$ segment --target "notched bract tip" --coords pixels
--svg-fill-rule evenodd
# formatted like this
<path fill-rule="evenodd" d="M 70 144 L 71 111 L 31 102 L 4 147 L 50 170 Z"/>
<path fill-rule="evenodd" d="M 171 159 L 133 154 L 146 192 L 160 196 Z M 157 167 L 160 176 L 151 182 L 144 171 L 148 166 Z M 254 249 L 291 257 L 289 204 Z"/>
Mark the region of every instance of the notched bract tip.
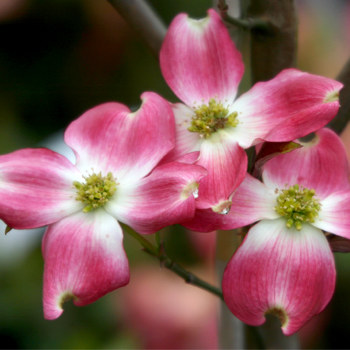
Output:
<path fill-rule="evenodd" d="M 5 229 L 5 235 L 7 235 L 7 233 L 11 231 L 13 228 L 7 225 Z"/>
<path fill-rule="evenodd" d="M 330 93 L 329 93 L 324 100 L 324 103 L 334 102 L 335 101 L 339 101 L 339 91 L 334 91 Z"/>

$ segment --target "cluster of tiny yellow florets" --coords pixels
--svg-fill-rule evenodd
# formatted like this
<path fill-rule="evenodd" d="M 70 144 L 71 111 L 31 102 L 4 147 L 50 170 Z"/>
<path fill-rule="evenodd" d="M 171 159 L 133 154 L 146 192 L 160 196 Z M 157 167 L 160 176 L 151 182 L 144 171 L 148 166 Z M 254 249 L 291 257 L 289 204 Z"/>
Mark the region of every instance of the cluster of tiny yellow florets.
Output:
<path fill-rule="evenodd" d="M 107 176 L 102 176 L 101 172 L 97 174 L 93 173 L 88 176 L 83 176 L 85 183 L 74 181 L 73 185 L 77 190 L 76 200 L 85 203 L 86 205 L 82 211 L 86 213 L 107 203 L 110 198 L 112 197 L 116 190 L 117 185 L 116 180 L 111 172 L 108 173 Z"/>
<path fill-rule="evenodd" d="M 299 232 L 302 228 L 302 223 L 304 222 L 313 223 L 318 216 L 318 212 L 321 210 L 321 206 L 318 200 L 314 196 L 316 191 L 312 189 L 310 190 L 306 188 L 299 188 L 299 184 L 295 184 L 297 185 L 291 186 L 287 189 L 283 189 L 277 198 L 277 206 L 274 208 L 277 213 L 287 218 L 286 226 L 290 228 L 294 225 Z"/>
<path fill-rule="evenodd" d="M 194 110 L 195 115 L 192 117 L 191 126 L 187 129 L 191 132 L 198 132 L 202 137 L 207 138 L 214 132 L 220 129 L 224 129 L 226 125 L 236 127 L 239 123 L 237 119 L 237 112 L 229 113 L 228 109 L 225 108 L 221 102 L 216 102 L 213 98 L 209 100 L 209 105 L 203 104 Z"/>

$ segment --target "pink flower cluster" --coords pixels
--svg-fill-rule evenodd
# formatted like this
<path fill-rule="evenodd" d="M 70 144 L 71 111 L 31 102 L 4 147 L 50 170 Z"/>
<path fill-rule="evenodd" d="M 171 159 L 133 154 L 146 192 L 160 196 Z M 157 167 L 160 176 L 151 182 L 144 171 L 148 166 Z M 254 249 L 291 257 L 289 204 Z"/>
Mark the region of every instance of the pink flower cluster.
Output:
<path fill-rule="evenodd" d="M 243 321 L 252 325 L 262 325 L 265 313 L 272 313 L 281 318 L 283 332 L 288 335 L 293 333 L 327 305 L 334 291 L 335 273 L 333 256 L 323 231 L 349 238 L 350 191 L 348 166 L 343 146 L 333 132 L 322 128 L 335 116 L 339 108 L 338 97 L 342 84 L 333 80 L 291 69 L 284 70 L 270 81 L 257 83 L 253 88 L 236 99 L 237 90 L 244 71 L 243 62 L 219 16 L 209 9 L 207 18 L 194 21 L 184 14 L 178 15 L 171 24 L 161 50 L 160 63 L 165 80 L 182 103 L 171 104 L 155 93 L 147 92 L 141 96 L 142 106 L 134 113 L 120 103 L 106 103 L 89 110 L 69 125 L 65 133 L 65 142 L 75 151 L 76 165 L 54 152 L 46 149 L 26 149 L 0 156 L 0 217 L 8 226 L 18 229 L 28 229 L 48 225 L 42 244 L 45 263 L 44 280 L 44 314 L 46 319 L 56 319 L 62 312 L 62 304 L 72 298 L 76 305 L 86 305 L 129 282 L 128 262 L 122 245 L 123 235 L 119 221 L 142 234 L 151 234 L 164 227 L 177 223 L 198 231 L 237 228 L 260 221 L 251 228 L 244 241 L 227 266 L 223 281 L 224 298 L 232 312 Z M 264 183 L 247 174 L 247 157 L 244 149 L 266 142 L 292 141 L 315 131 L 317 136 L 312 142 L 288 154 L 278 156 L 266 163 L 262 175 Z"/>

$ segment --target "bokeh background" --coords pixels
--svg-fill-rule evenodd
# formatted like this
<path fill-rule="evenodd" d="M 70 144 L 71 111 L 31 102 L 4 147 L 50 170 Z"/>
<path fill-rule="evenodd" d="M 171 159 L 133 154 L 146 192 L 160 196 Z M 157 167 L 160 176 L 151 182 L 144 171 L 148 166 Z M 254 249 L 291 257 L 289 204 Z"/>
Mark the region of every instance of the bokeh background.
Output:
<path fill-rule="evenodd" d="M 22 148 L 43 146 L 52 148 L 72 158 L 70 151 L 62 145 L 62 133 L 67 125 L 89 108 L 108 101 L 119 101 L 135 109 L 140 105 L 139 95 L 145 91 L 154 91 L 173 102 L 178 101 L 163 80 L 158 64 L 129 26 L 106 0 L 0 0 L 0 155 Z M 217 344 L 216 324 L 218 305 L 217 299 L 206 292 L 185 284 L 180 278 L 160 267 L 158 262 L 142 251 L 138 243 L 127 235 L 124 241 L 131 268 L 131 282 L 129 286 L 113 292 L 91 305 L 79 308 L 67 302 L 63 315 L 55 321 L 44 321 L 42 309 L 42 285 L 43 263 L 40 244 L 44 229 L 27 231 L 12 231 L 6 236 L 0 233 L 0 348 L 21 349 L 134 349 L 138 348 L 163 349 L 215 348 Z M 350 55 L 350 3 L 345 0 L 298 0 L 299 40 L 298 69 L 335 79 Z M 300 331 L 302 348 L 350 348 L 350 254 L 335 254 L 338 276 L 334 298 L 324 312 L 315 318 Z M 163 231 L 167 252 L 170 257 L 208 281 L 216 284 L 213 268 L 214 233 L 202 234 L 190 233 L 178 225 Z M 149 0 L 167 25 L 178 12 L 185 12 L 196 18 L 204 17 L 208 8 L 212 6 L 212 0 Z M 243 35 L 240 45 L 246 65 L 245 75 L 240 91 L 249 89 L 249 36 Z"/>

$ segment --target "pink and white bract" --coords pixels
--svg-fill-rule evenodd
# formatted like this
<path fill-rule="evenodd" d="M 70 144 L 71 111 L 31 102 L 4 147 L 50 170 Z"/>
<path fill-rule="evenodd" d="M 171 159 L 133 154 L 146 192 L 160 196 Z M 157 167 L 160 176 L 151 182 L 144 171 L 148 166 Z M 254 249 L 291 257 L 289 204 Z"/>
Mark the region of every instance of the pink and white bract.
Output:
<path fill-rule="evenodd" d="M 280 318 L 284 334 L 291 335 L 303 326 L 310 318 L 323 310 L 333 295 L 336 275 L 332 251 L 322 230 L 350 239 L 350 197 L 349 170 L 344 147 L 336 134 L 328 129 L 320 129 L 312 142 L 303 144 L 304 147 L 287 154 L 277 156 L 265 164 L 263 174 L 263 184 L 248 174 L 233 199 L 233 204 L 226 225 L 232 228 L 248 225 L 258 221 L 249 231 L 243 242 L 226 267 L 223 278 L 223 288 L 224 298 L 231 311 L 241 320 L 251 325 L 258 326 L 265 322 L 265 314 L 272 313 Z"/>
<path fill-rule="evenodd" d="M 207 174 L 204 168 L 195 165 L 171 163 L 156 167 L 158 163 L 174 146 L 174 117 L 168 102 L 156 94 L 148 92 L 142 95 L 143 104 L 139 110 L 133 113 L 124 105 L 117 103 L 106 103 L 91 109 L 70 124 L 65 133 L 65 141 L 74 150 L 77 160 L 74 166 L 65 157 L 46 149 L 24 149 L 0 157 L 0 217 L 9 226 L 18 229 L 25 229 L 49 225 L 45 234 L 42 246 L 45 263 L 44 280 L 44 316 L 48 319 L 55 319 L 61 315 L 63 302 L 73 298 L 76 305 L 85 305 L 93 302 L 107 293 L 129 283 L 128 262 L 122 245 L 123 235 L 118 220 L 144 234 L 151 234 L 168 225 L 192 219 L 195 211 L 195 199 L 193 195 L 198 187 L 198 181 Z"/>
<path fill-rule="evenodd" d="M 190 19 L 185 13 L 176 16 L 169 28 L 160 53 L 160 64 L 165 80 L 177 96 L 185 104 L 177 103 L 172 105 L 176 122 L 176 146 L 164 159 L 170 161 L 178 159 L 189 152 L 200 151 L 200 156 L 196 163 L 208 169 L 208 176 L 201 180 L 197 202 L 197 208 L 201 210 L 211 208 L 216 212 L 228 213 L 231 197 L 234 191 L 244 179 L 247 168 L 247 158 L 244 149 L 263 141 L 289 141 L 306 135 L 326 125 L 336 114 L 339 108 L 338 93 L 343 84 L 333 80 L 301 72 L 295 69 L 284 70 L 271 81 L 258 83 L 252 89 L 235 100 L 239 83 L 242 77 L 244 69 L 241 55 L 236 49 L 225 26 L 214 10 L 209 10 L 206 18 L 199 20 Z"/>

